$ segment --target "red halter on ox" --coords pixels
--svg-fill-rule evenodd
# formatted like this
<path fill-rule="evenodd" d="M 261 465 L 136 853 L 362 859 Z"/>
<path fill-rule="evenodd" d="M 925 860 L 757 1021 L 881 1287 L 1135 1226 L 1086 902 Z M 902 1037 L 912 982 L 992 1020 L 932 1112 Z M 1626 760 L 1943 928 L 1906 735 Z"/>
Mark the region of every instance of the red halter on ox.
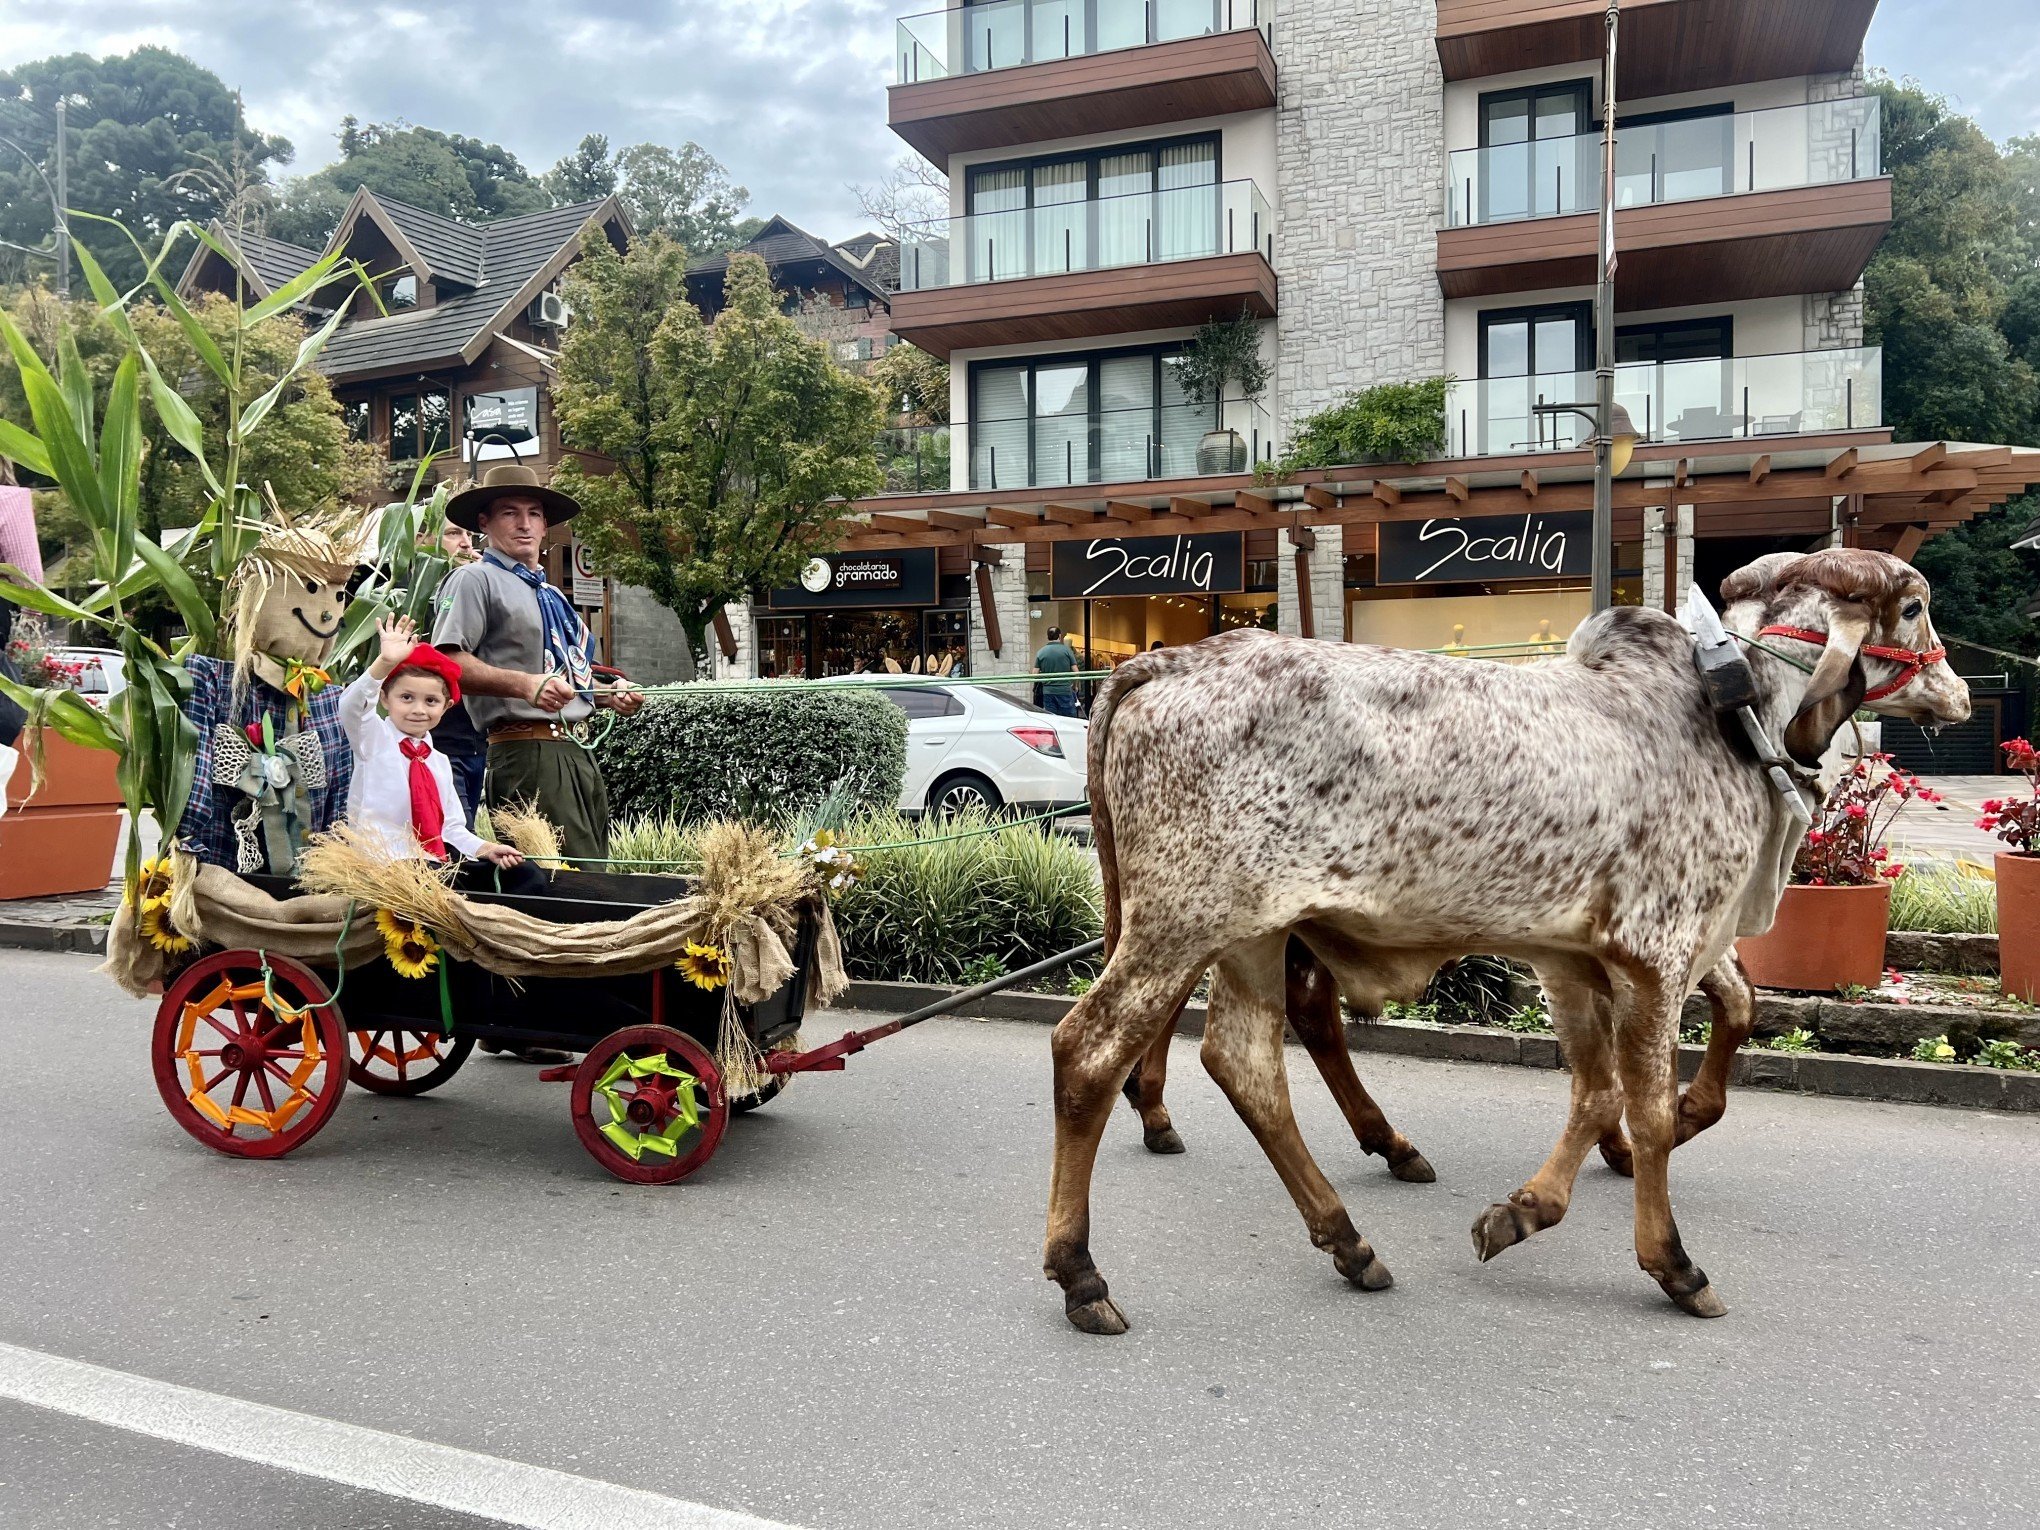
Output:
<path fill-rule="evenodd" d="M 1865 644 L 1859 650 L 1860 655 L 1887 660 L 1903 666 L 1898 675 L 1885 683 L 1867 691 L 1862 699 L 1867 703 L 1885 698 L 1904 689 L 1927 667 L 1946 658 L 1945 646 L 1923 651 Z M 1757 636 L 1781 636 L 1823 646 L 1828 642 L 1828 634 L 1798 627 L 1774 625 L 1762 628 Z"/>

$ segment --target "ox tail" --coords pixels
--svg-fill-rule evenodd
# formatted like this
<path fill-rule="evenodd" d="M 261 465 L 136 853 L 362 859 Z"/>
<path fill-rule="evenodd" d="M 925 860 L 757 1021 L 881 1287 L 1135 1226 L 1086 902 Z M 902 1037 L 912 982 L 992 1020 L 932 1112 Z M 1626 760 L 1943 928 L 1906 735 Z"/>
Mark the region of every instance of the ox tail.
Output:
<path fill-rule="evenodd" d="M 1103 900 L 1103 930 L 1107 960 L 1117 947 L 1121 929 L 1121 897 L 1110 796 L 1106 770 L 1112 722 L 1120 706 L 1133 691 L 1192 662 L 1189 649 L 1161 650 L 1141 654 L 1119 666 L 1101 687 L 1092 711 L 1088 733 L 1087 772 L 1093 844 L 1100 866 Z"/>

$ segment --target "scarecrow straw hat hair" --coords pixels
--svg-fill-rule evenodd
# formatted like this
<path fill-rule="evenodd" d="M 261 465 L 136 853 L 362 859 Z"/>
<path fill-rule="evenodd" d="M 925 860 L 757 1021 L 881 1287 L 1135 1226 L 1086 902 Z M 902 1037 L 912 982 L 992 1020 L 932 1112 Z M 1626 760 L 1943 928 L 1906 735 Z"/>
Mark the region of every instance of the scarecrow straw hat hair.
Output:
<path fill-rule="evenodd" d="M 325 509 L 300 521 L 289 516 L 265 484 L 264 493 L 274 521 L 259 522 L 261 535 L 255 547 L 238 565 L 225 586 L 226 620 L 236 669 L 245 669 L 253 656 L 252 643 L 257 616 L 278 580 L 291 575 L 328 584 L 348 581 L 361 561 L 367 521 L 360 510 Z"/>

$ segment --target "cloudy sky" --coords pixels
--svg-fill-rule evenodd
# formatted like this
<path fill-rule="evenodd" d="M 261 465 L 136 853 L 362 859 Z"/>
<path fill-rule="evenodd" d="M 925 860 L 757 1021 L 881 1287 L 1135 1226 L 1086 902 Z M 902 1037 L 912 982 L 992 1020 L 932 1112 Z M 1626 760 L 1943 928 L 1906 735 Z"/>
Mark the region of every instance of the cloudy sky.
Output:
<path fill-rule="evenodd" d="M 369 121 L 395 118 L 504 143 L 537 173 L 590 131 L 606 132 L 612 143 L 699 141 L 752 190 L 752 213 L 780 212 L 819 232 L 843 238 L 860 222 L 848 184 L 872 179 L 904 148 L 883 125 L 896 16 L 939 7 L 942 0 L 540 0 L 399 4 L 358 0 L 0 0 L 0 63 L 69 51 L 120 52 L 147 41 L 181 50 L 243 90 L 251 122 L 296 144 L 300 171 L 332 159 L 337 122 L 347 112 Z M 1870 64 L 1917 78 L 1951 97 L 1997 138 L 2040 131 L 2040 6 L 2032 0 L 1884 0 L 1868 42 Z"/>

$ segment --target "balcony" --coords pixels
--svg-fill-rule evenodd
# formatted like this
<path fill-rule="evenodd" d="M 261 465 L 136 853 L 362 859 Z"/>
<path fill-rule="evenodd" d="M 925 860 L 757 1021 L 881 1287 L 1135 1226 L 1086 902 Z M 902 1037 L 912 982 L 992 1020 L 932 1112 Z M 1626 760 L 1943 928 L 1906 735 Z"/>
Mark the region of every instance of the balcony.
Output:
<path fill-rule="evenodd" d="M 1260 0 L 991 0 L 904 18 L 898 25 L 898 81 L 889 92 L 889 123 L 910 145 L 940 166 L 957 153 L 1144 127 L 1275 106 L 1275 71 Z"/>
<path fill-rule="evenodd" d="M 892 331 L 945 360 L 956 348 L 1083 338 L 1202 323 L 1211 317 L 1247 311 L 1264 318 L 1276 313 L 1272 216 L 1255 183 L 1245 180 L 971 215 L 924 224 L 901 241 L 901 287 L 892 304 Z"/>
<path fill-rule="evenodd" d="M 1876 428 L 1882 425 L 1881 348 L 1869 347 L 1659 363 L 1624 364 L 1616 369 L 1616 395 L 1645 441 L 1670 444 L 1731 439 L 1753 440 Z M 1448 457 L 1502 456 L 1583 448 L 1592 432 L 1586 420 L 1574 415 L 1539 416 L 1532 407 L 1538 403 L 1591 404 L 1596 392 L 1594 374 L 1584 371 L 1462 381 L 1451 384 L 1446 402 Z"/>
<path fill-rule="evenodd" d="M 1848 289 L 1856 281 L 1891 221 L 1890 181 L 1882 177 L 1879 103 L 1873 98 L 1850 99 L 1619 129 L 1617 148 L 1618 300 L 1626 310 Z M 1580 136 L 1454 152 L 1444 227 L 1437 236 L 1440 287 L 1446 297 L 1485 296 L 1590 283 L 1595 275 L 1599 190 L 1597 138 Z"/>
<path fill-rule="evenodd" d="M 969 487 L 973 490 L 1007 490 L 1180 479 L 1238 470 L 1229 462 L 1200 461 L 1200 448 L 1208 431 L 1230 429 L 1239 435 L 1249 465 L 1267 461 L 1274 452 L 1268 412 L 1256 402 L 1226 401 L 1216 409 L 1181 403 L 1085 411 L 1081 406 L 1067 412 L 979 420 L 969 425 Z"/>
<path fill-rule="evenodd" d="M 1637 98 L 1802 75 L 1845 72 L 1855 67 L 1877 0 L 1628 0 L 1621 8 L 1619 79 L 1625 93 Z M 1446 81 L 1460 80 L 1599 59 L 1603 51 L 1605 0 L 1437 0 L 1436 45 Z"/>

